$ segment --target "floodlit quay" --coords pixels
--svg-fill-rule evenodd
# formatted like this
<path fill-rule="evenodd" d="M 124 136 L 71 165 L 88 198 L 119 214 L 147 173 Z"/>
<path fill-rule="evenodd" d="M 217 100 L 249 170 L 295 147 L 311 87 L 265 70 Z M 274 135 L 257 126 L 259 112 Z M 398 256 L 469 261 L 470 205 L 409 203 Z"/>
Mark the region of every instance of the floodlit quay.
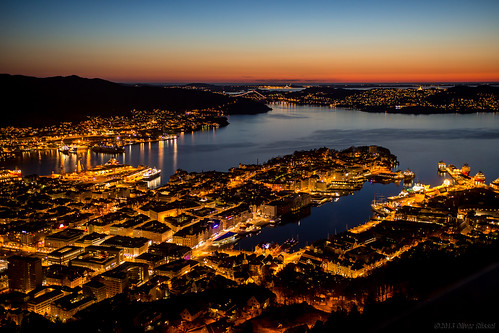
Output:
<path fill-rule="evenodd" d="M 4 171 L 1 176 L 0 211 L 2 251 L 4 255 L 1 285 L 3 291 L 2 302 L 11 313 L 25 309 L 55 320 L 68 321 L 85 318 L 84 308 L 89 313 L 117 295 L 126 295 L 128 299 L 143 303 L 182 298 L 175 312 L 156 316 L 145 325 L 158 328 L 169 323 L 186 331 L 208 321 L 226 320 L 230 327 L 260 315 L 270 305 L 307 303 L 321 311 L 340 309 L 363 308 L 368 293 L 350 294 L 348 285 L 360 278 L 368 278 L 394 261 L 403 261 L 406 256 L 428 248 L 451 253 L 458 252 L 475 244 L 489 244 L 497 241 L 499 226 L 499 179 L 487 185 L 482 172 L 470 177 L 467 164 L 460 169 L 440 161 L 437 169 L 452 176 L 434 189 L 421 184 L 406 187 L 399 195 L 373 202 L 374 217 L 367 223 L 298 249 L 293 238 L 282 244 L 270 243 L 260 244 L 252 251 L 237 251 L 230 246 L 240 238 L 258 232 L 263 228 L 278 224 L 312 205 L 318 205 L 358 190 L 366 181 L 397 182 L 413 180 L 414 174 L 409 171 L 393 171 L 397 160 L 387 149 L 375 145 L 338 151 L 324 148 L 274 158 L 261 165 L 240 165 L 225 172 L 190 172 L 178 170 L 163 187 L 149 189 L 143 178 L 149 167 L 123 165 L 114 160 L 90 170 L 77 169 L 74 173 L 23 177 L 19 171 Z M 395 285 L 383 285 L 376 289 L 374 296 L 378 301 L 393 297 Z M 190 304 L 188 295 L 193 292 L 204 296 L 206 301 Z M 230 296 L 230 301 L 210 291 L 221 288 Z M 224 308 L 222 304 L 231 304 L 230 309 Z"/>

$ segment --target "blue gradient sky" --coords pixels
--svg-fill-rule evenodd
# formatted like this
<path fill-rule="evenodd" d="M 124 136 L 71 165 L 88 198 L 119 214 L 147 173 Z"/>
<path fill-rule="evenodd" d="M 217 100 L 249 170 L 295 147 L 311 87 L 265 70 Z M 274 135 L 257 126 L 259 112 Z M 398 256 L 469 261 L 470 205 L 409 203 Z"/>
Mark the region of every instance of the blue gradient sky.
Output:
<path fill-rule="evenodd" d="M 39 76 L 68 75 L 75 74 L 88 77 L 100 77 L 116 81 L 173 82 L 284 81 L 360 82 L 447 81 L 499 81 L 499 0 L 457 1 L 197 1 L 136 1 L 2 1 L 0 5 L 0 72 Z"/>

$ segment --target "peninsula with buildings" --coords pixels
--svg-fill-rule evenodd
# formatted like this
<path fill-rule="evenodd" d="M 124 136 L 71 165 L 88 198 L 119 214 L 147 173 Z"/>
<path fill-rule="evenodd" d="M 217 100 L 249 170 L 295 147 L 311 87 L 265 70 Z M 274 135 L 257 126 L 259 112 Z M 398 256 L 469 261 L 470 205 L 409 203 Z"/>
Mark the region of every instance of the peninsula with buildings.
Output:
<path fill-rule="evenodd" d="M 369 112 L 375 112 L 413 114 L 458 113 L 493 112 L 499 111 L 499 87 L 495 85 L 484 85 L 474 86 L 457 85 L 449 87 L 406 87 L 356 87 L 350 88 L 346 86 L 312 86 L 293 89 L 266 89 L 250 88 L 262 95 L 249 93 L 248 97 L 258 100 L 264 99 L 272 103 L 282 103 L 304 105 L 312 105 L 334 107 L 340 107 Z"/>
<path fill-rule="evenodd" d="M 84 154 L 91 151 L 98 153 L 118 154 L 124 152 L 124 147 L 135 144 L 149 142 L 175 140 L 178 134 L 189 132 L 218 128 L 228 125 L 227 117 L 221 115 L 215 110 L 195 110 L 180 114 L 172 111 L 155 109 L 150 111 L 144 110 L 132 110 L 129 116 L 95 117 L 90 117 L 86 120 L 75 124 L 70 122 L 62 122 L 56 125 L 41 127 L 6 127 L 0 128 L 0 160 L 12 159 L 25 153 L 55 150 L 65 154 Z"/>
<path fill-rule="evenodd" d="M 380 84 L 344 84 L 280 85 L 267 86 L 263 85 L 205 85 L 201 84 L 189 85 L 189 89 L 213 92 L 233 97 L 243 97 L 270 104 L 277 103 L 295 105 L 309 105 L 344 108 L 361 111 L 390 113 L 413 114 L 461 113 L 492 112 L 499 112 L 499 86 L 495 83 L 468 85 L 464 83 L 447 85 L 437 84 L 433 85 L 397 84 L 384 85 Z"/>
<path fill-rule="evenodd" d="M 102 330 L 242 332 L 248 331 L 303 332 L 310 330 L 326 332 L 343 327 L 391 328 L 395 313 L 400 315 L 397 328 L 413 322 L 411 316 L 427 310 L 424 302 L 468 274 L 482 270 L 497 260 L 499 236 L 499 178 L 488 184 L 483 173 L 471 174 L 467 164 L 460 169 L 442 162 L 435 169 L 450 176 L 441 185 L 433 188 L 422 184 L 407 186 L 399 195 L 372 203 L 373 217 L 366 223 L 306 246 L 299 246 L 291 239 L 282 244 L 260 244 L 252 251 L 237 250 L 232 246 L 239 238 L 282 223 L 313 205 L 319 205 L 357 190 L 367 181 L 402 182 L 415 178 L 411 171 L 394 171 L 398 160 L 387 149 L 376 146 L 350 147 L 341 151 L 325 148 L 297 152 L 255 165 L 240 165 L 225 172 L 189 172 L 178 169 L 165 185 L 152 190 L 143 182 L 150 167 L 123 165 L 114 160 L 95 168 L 47 176 L 24 176 L 17 170 L 4 170 L 0 177 L 0 235 L 1 239 L 0 320 L 5 327 L 32 325 L 57 331 L 91 331 Z M 466 309 L 469 319 L 490 318 L 491 308 Z M 427 321 L 420 321 L 413 328 L 432 329 Z M 443 308 L 453 312 L 453 308 L 451 302 Z"/>

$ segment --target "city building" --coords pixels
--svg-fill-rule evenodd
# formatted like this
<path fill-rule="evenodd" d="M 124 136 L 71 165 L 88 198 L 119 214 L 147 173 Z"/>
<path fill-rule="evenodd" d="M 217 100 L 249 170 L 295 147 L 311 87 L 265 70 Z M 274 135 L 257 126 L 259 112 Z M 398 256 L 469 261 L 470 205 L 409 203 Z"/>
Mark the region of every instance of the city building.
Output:
<path fill-rule="evenodd" d="M 187 246 L 183 246 L 172 243 L 168 243 L 164 242 L 166 243 L 154 244 L 150 246 L 148 252 L 154 255 L 157 255 L 161 257 L 166 259 L 167 261 L 171 261 L 181 259 L 186 259 L 190 257 L 192 253 L 191 248 Z"/>
<path fill-rule="evenodd" d="M 74 243 L 75 246 L 84 247 L 95 245 L 100 245 L 105 239 L 109 237 L 107 234 L 101 233 L 93 232 L 89 234 L 84 236 L 78 240 Z"/>
<path fill-rule="evenodd" d="M 93 297 L 98 302 L 99 302 L 107 298 L 106 289 L 106 285 L 96 279 L 92 279 L 92 280 L 84 284 L 82 288 L 84 294 Z"/>
<path fill-rule="evenodd" d="M 137 256 L 143 253 L 147 252 L 150 240 L 142 237 L 140 238 L 138 237 L 136 238 L 124 236 L 113 236 L 102 243 L 102 246 L 109 246 L 119 248 L 123 250 L 124 258 L 132 258 Z"/>
<path fill-rule="evenodd" d="M 46 269 L 45 274 L 45 282 L 47 286 L 62 286 L 72 288 L 81 287 L 83 283 L 85 283 L 89 277 L 93 272 L 91 269 L 82 267 L 74 266 L 69 266 L 53 264 Z"/>
<path fill-rule="evenodd" d="M 200 221 L 175 233 L 173 236 L 173 242 L 179 245 L 187 246 L 192 248 L 197 245 L 202 241 L 206 240 L 212 235 L 213 231 L 213 223 L 208 223 L 205 221 Z"/>
<path fill-rule="evenodd" d="M 9 282 L 9 287 L 11 291 L 18 291 L 24 293 L 28 292 L 42 286 L 43 278 L 42 263 L 40 258 L 15 255 L 8 259 L 8 269 L 7 273 Z"/>
<path fill-rule="evenodd" d="M 51 309 L 50 304 L 68 294 L 59 289 L 51 287 L 44 287 L 40 290 L 34 290 L 30 300 L 27 304 L 27 310 L 37 313 L 41 315 L 50 315 Z"/>
<path fill-rule="evenodd" d="M 148 239 L 155 243 L 160 243 L 164 242 L 172 237 L 173 233 L 171 229 L 167 225 L 156 220 L 152 220 L 141 226 L 134 229 L 133 232 L 133 237 L 143 237 Z"/>
<path fill-rule="evenodd" d="M 123 270 L 118 267 L 101 275 L 101 282 L 105 285 L 106 293 L 106 297 L 109 298 L 123 292 L 128 289 L 129 285 L 129 278 L 127 272 Z"/>
<path fill-rule="evenodd" d="M 132 236 L 133 234 L 134 228 L 136 228 L 142 225 L 147 221 L 149 220 L 149 217 L 139 214 L 139 215 L 129 218 L 124 222 L 115 224 L 110 227 L 110 235 L 128 236 Z"/>
<path fill-rule="evenodd" d="M 83 294 L 73 293 L 56 300 L 51 303 L 51 314 L 64 322 L 71 318 L 79 311 L 95 303 L 94 297 Z"/>
<path fill-rule="evenodd" d="M 52 252 L 47 255 L 47 259 L 48 263 L 52 265 L 52 264 L 67 265 L 69 261 L 76 258 L 80 254 L 84 252 L 84 248 L 75 246 L 65 246 Z"/>
<path fill-rule="evenodd" d="M 75 266 L 87 268 L 94 270 L 97 274 L 111 269 L 120 265 L 123 261 L 123 250 L 115 247 L 107 246 L 88 246 L 85 250 L 85 252 L 81 254 L 76 258 L 70 261 L 70 266 Z"/>
<path fill-rule="evenodd" d="M 79 238 L 83 236 L 84 232 L 83 230 L 75 229 L 67 229 L 45 237 L 45 247 L 54 248 L 56 249 L 61 247 L 74 245 L 75 241 L 79 239 Z"/>

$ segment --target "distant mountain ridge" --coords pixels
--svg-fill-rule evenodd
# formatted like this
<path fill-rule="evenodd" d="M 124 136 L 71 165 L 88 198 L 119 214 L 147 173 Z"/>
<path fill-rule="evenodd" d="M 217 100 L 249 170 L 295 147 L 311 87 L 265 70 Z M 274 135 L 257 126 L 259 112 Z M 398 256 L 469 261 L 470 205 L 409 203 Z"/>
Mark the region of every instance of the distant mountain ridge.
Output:
<path fill-rule="evenodd" d="M 241 98 L 237 99 L 219 94 L 193 89 L 167 88 L 151 86 L 136 86 L 124 85 L 97 78 L 91 79 L 76 76 L 39 78 L 19 75 L 0 74 L 0 86 L 3 98 L 0 104 L 4 116 L 0 118 L 0 126 L 43 126 L 50 125 L 65 121 L 77 122 L 85 119 L 89 116 L 105 116 L 128 115 L 131 109 L 166 109 L 181 112 L 186 110 L 210 108 L 222 108 L 231 113 L 257 113 L 266 112 L 270 110 L 266 105 L 254 101 Z"/>

